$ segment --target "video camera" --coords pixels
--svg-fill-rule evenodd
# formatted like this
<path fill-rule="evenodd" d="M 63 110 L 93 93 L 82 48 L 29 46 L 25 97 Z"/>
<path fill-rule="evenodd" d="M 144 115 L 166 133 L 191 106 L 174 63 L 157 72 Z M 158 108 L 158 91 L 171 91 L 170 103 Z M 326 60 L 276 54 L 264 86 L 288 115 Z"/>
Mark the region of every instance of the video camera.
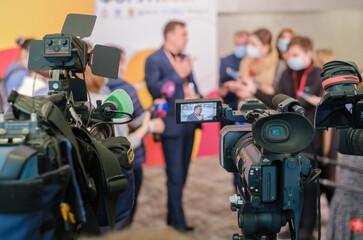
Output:
<path fill-rule="evenodd" d="M 316 178 L 320 173 L 318 169 L 312 170 L 310 166 L 310 161 L 299 152 L 305 148 L 312 142 L 314 135 L 314 128 L 308 119 L 304 116 L 305 110 L 299 105 L 298 101 L 287 96 L 279 94 L 272 100 L 278 110 L 267 110 L 266 106 L 257 100 L 249 100 L 241 106 L 239 110 L 233 110 L 218 99 L 176 100 L 176 115 L 177 123 L 206 122 L 220 122 L 223 117 L 236 123 L 240 122 L 249 123 L 245 125 L 232 125 L 223 127 L 220 132 L 220 153 L 219 157 L 221 166 L 227 171 L 237 173 L 242 177 L 242 187 L 230 199 L 232 212 L 238 210 L 238 223 L 244 236 L 237 234 L 233 235 L 233 239 L 249 240 L 254 239 L 276 239 L 276 235 L 285 224 L 289 223 L 292 239 L 298 239 L 298 229 L 300 216 L 303 186 Z"/>
<path fill-rule="evenodd" d="M 61 34 L 44 35 L 43 40 L 32 40 L 30 47 L 28 68 L 34 71 L 50 71 L 49 92 L 47 96 L 30 97 L 18 94 L 14 89 L 9 97 L 12 113 L 6 115 L 0 112 L 0 187 L 2 206 L 14 206 L 12 211 L 0 206 L 0 220 L 3 213 L 21 216 L 19 222 L 9 223 L 10 228 L 1 228 L 0 236 L 8 236 L 7 239 L 40 239 L 41 237 L 35 234 L 46 235 L 52 239 L 70 238 L 74 233 L 100 234 L 100 226 L 108 225 L 112 229 L 115 222 L 116 206 L 119 195 L 133 182 L 132 178 L 126 177 L 124 173 L 132 170 L 133 162 L 133 149 L 125 137 L 114 137 L 113 118 L 127 118 L 126 121 L 117 124 L 127 123 L 132 120 L 133 107 L 131 99 L 124 90 L 115 90 L 104 102 L 98 100 L 96 107 L 86 105 L 88 91 L 85 79 L 80 79 L 75 73 L 84 73 L 87 63 L 91 67 L 93 74 L 117 79 L 120 53 L 117 49 L 98 45 L 89 53 L 86 43 L 81 38 L 91 34 L 97 16 L 71 14 L 67 16 Z M 24 206 L 33 201 L 37 199 L 36 209 L 24 210 Z M 29 226 L 30 231 L 14 232 L 14 228 L 23 225 Z M 29 212 L 41 212 L 37 220 L 25 215 Z M 130 202 L 133 203 L 133 194 L 131 190 Z M 106 214 L 106 220 L 100 219 Z"/>
<path fill-rule="evenodd" d="M 359 155 L 363 155 L 363 134 L 362 130 L 363 126 L 363 90 L 358 88 L 358 85 L 362 82 L 362 78 L 359 72 L 357 65 L 353 62 L 336 61 L 332 61 L 327 63 L 323 66 L 323 70 L 321 74 L 323 89 L 327 92 L 321 99 L 317 107 L 315 117 L 315 129 L 326 129 L 330 127 L 336 127 L 340 133 L 338 149 L 342 154 Z"/>

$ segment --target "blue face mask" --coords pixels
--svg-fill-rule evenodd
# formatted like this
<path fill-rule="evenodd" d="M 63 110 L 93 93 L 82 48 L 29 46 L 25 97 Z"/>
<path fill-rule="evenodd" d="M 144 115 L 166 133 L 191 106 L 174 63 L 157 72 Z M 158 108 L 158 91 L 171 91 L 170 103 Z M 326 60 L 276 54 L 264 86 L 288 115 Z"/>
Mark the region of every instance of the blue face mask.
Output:
<path fill-rule="evenodd" d="M 287 65 L 293 70 L 294 70 L 298 71 L 303 69 L 305 65 L 305 63 L 302 58 L 303 57 L 297 57 L 293 58 L 288 58 L 287 61 Z"/>
<path fill-rule="evenodd" d="M 236 46 L 234 49 L 234 54 L 236 57 L 241 59 L 241 58 L 245 57 L 245 56 L 247 53 L 247 47 L 244 45 L 239 45 L 241 46 Z"/>
<path fill-rule="evenodd" d="M 251 57 L 252 58 L 257 59 L 261 57 L 261 54 L 258 48 L 254 46 L 249 44 L 247 47 L 247 55 Z"/>
<path fill-rule="evenodd" d="M 281 38 L 278 40 L 278 44 L 277 46 L 280 51 L 284 53 L 287 51 L 288 45 L 290 43 L 291 39 L 285 38 Z"/>

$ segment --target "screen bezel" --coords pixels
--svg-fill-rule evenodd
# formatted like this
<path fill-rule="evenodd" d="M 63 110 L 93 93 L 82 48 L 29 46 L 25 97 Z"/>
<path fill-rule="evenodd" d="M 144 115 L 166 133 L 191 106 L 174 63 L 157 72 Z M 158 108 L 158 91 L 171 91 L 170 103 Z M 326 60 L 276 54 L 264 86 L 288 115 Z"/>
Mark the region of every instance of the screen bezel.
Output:
<path fill-rule="evenodd" d="M 205 99 L 195 99 L 187 100 L 179 99 L 175 101 L 176 117 L 176 122 L 179 124 L 201 123 L 206 122 L 219 122 L 221 121 L 222 109 L 222 102 L 220 98 L 207 98 Z M 205 103 L 216 103 L 217 106 L 216 111 L 216 119 L 214 120 L 210 120 L 192 121 L 183 121 L 183 123 L 180 119 L 181 113 L 181 105 L 184 104 L 202 104 Z"/>

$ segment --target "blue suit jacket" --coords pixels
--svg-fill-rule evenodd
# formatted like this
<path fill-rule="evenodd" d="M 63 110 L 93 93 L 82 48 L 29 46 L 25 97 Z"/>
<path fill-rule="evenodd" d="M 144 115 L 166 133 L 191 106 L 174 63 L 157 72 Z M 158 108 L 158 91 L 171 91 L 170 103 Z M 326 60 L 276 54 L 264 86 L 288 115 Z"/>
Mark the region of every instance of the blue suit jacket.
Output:
<path fill-rule="evenodd" d="M 232 54 L 220 60 L 220 71 L 219 76 L 220 74 L 220 84 L 222 84 L 227 81 L 234 80 L 231 76 L 229 76 L 226 72 L 227 67 L 229 67 L 233 69 L 234 70 L 238 71 L 239 69 L 241 59 L 236 57 L 234 54 Z M 228 104 L 232 109 L 237 109 L 238 102 L 238 98 L 234 93 L 230 92 L 222 99 L 224 99 L 224 103 Z"/>
<path fill-rule="evenodd" d="M 194 131 L 197 126 L 196 124 L 176 124 L 175 111 L 175 99 L 184 99 L 183 85 L 184 83 L 183 79 L 179 77 L 177 73 L 174 69 L 165 53 L 161 47 L 160 49 L 149 56 L 146 61 L 145 68 L 145 76 L 148 89 L 153 98 L 158 98 L 162 97 L 160 92 L 165 83 L 169 81 L 173 81 L 175 83 L 176 87 L 175 93 L 172 97 L 167 99 L 168 105 L 168 110 L 167 115 L 164 120 L 165 126 L 165 130 L 162 136 L 177 136 L 194 133 Z M 194 79 L 192 72 L 188 77 L 189 82 L 194 83 L 196 93 L 200 94 Z M 185 55 L 180 56 L 185 58 Z"/>

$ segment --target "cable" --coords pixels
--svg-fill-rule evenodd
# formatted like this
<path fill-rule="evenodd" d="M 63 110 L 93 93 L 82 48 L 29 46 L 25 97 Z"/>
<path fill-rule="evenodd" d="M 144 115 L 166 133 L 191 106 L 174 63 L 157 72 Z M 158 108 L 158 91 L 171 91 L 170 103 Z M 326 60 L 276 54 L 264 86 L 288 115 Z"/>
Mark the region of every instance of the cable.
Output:
<path fill-rule="evenodd" d="M 321 214 L 320 197 L 320 191 L 319 174 L 316 179 L 317 183 L 317 201 L 318 207 L 317 205 L 318 211 L 318 240 L 322 239 L 321 238 Z M 313 150 L 314 158 L 314 168 L 316 169 L 318 168 L 318 164 L 316 151 L 313 143 L 311 143 L 311 146 Z"/>
<path fill-rule="evenodd" d="M 319 162 L 327 164 L 339 166 L 339 167 L 349 169 L 349 170 L 358 172 L 363 174 L 363 168 L 358 167 L 354 166 L 352 166 L 348 164 L 341 162 L 339 162 L 333 159 L 327 157 L 317 156 L 318 163 Z M 314 157 L 313 154 L 308 153 L 304 152 L 303 155 L 309 158 L 313 158 Z"/>
<path fill-rule="evenodd" d="M 102 124 L 106 124 L 117 125 L 126 124 L 132 122 L 134 118 L 132 114 L 126 112 L 116 110 L 112 110 L 116 112 L 117 111 L 117 113 L 121 113 L 126 115 L 130 118 L 128 120 L 121 122 L 109 122 L 105 121 L 99 122 L 92 126 L 92 129 L 91 127 L 90 132 L 97 126 Z"/>

